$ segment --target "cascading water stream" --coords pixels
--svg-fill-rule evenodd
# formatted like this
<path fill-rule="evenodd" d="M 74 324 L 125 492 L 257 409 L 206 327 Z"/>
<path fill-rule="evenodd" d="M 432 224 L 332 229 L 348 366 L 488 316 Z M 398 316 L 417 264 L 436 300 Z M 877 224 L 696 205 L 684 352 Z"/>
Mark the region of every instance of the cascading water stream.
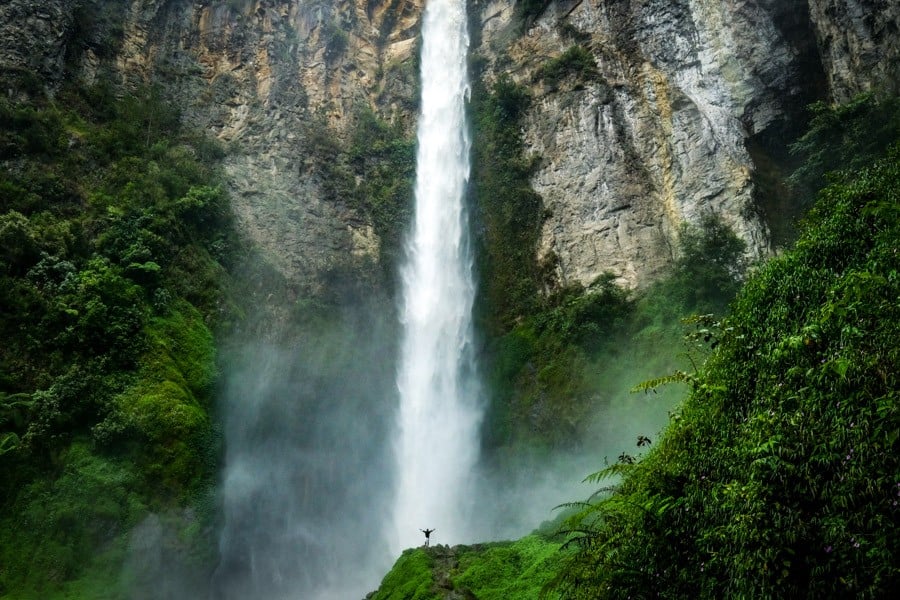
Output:
<path fill-rule="evenodd" d="M 477 461 L 478 431 L 481 417 L 477 380 L 473 366 L 471 315 L 474 287 L 463 198 L 469 174 L 470 143 L 464 111 L 469 89 L 466 65 L 468 44 L 465 0 L 428 0 L 424 17 L 421 68 L 421 109 L 418 132 L 415 220 L 402 270 L 403 298 L 401 316 L 404 329 L 397 381 L 400 397 L 396 446 L 397 488 L 393 518 L 392 548 L 396 553 L 423 540 L 420 529 L 434 528 L 436 540 L 447 544 L 463 541 L 468 537 L 467 509 L 472 473 Z"/>

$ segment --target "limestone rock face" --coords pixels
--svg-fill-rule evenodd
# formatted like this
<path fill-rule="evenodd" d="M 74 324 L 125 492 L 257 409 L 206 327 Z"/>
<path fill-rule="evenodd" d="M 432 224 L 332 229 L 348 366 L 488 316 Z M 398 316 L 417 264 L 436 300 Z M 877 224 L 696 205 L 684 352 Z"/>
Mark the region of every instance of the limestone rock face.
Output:
<path fill-rule="evenodd" d="M 315 290 L 329 270 L 363 265 L 379 259 L 379 241 L 370 224 L 344 198 L 326 192 L 320 153 L 345 137 L 360 106 L 372 108 L 388 119 L 398 119 L 413 128 L 417 90 L 414 54 L 423 0 L 41 0 L 12 0 L 0 4 L 0 70 L 34 73 L 51 94 L 64 76 L 81 78 L 88 85 L 104 73 L 130 86 L 143 83 L 161 86 L 163 93 L 177 103 L 187 121 L 210 132 L 226 145 L 225 170 L 239 230 L 299 289 Z"/>
<path fill-rule="evenodd" d="M 235 2 L 135 0 L 129 9 L 123 47 L 116 60 L 119 74 L 163 83 L 179 102 L 187 118 L 214 134 L 227 145 L 226 171 L 239 228 L 285 276 L 305 288 L 315 288 L 321 275 L 332 269 L 378 260 L 379 241 L 370 225 L 341 197 L 328 197 L 323 188 L 323 175 L 313 159 L 323 140 L 342 138 L 359 106 L 375 107 L 387 117 L 413 120 L 402 107 L 414 102 L 415 80 L 403 82 L 404 66 L 411 63 L 422 0 L 240 0 Z"/>
<path fill-rule="evenodd" d="M 533 181 L 550 214 L 543 227 L 540 255 L 555 255 L 562 283 L 589 283 L 606 270 L 615 274 L 620 282 L 632 287 L 651 280 L 670 264 L 680 222 L 697 220 L 706 212 L 718 213 L 747 241 L 753 255 L 767 252 L 766 228 L 754 210 L 750 159 L 744 146 L 745 136 L 768 126 L 781 113 L 781 94 L 796 94 L 797 71 L 791 45 L 780 36 L 769 14 L 755 3 L 652 0 L 643 2 L 596 2 L 575 0 L 552 4 L 523 35 L 504 48 L 502 41 L 516 21 L 511 10 L 503 13 L 487 5 L 482 52 L 495 59 L 489 68 L 492 73 L 505 72 L 531 88 L 536 100 L 526 119 L 525 136 L 529 148 L 543 159 Z M 596 61 L 599 73 L 588 81 L 565 80 L 549 88 L 539 78 L 540 67 L 576 43 L 589 50 Z M 510 62 L 499 60 L 505 51 Z"/>
<path fill-rule="evenodd" d="M 0 4 L 0 71 L 9 71 L 32 74 L 38 79 L 55 83 L 64 73 L 63 64 L 68 41 L 72 27 L 75 0 L 47 0 L 43 2 L 32 0 L 6 0 Z"/>
<path fill-rule="evenodd" d="M 553 257 L 561 283 L 589 283 L 606 270 L 615 274 L 620 282 L 632 288 L 650 282 L 670 265 L 681 222 L 696 223 L 707 211 L 718 214 L 747 242 L 750 256 L 763 256 L 771 250 L 766 224 L 756 207 L 753 179 L 754 166 L 746 144 L 754 137 L 777 139 L 802 113 L 803 105 L 823 95 L 823 62 L 834 98 L 844 99 L 897 72 L 896 21 L 900 9 L 885 2 L 810 2 L 795 0 L 560 0 L 549 4 L 540 17 L 524 26 L 513 5 L 501 0 L 480 3 L 482 38 L 478 51 L 488 59 L 487 78 L 504 74 L 529 87 L 535 100 L 526 119 L 524 134 L 530 150 L 542 159 L 532 182 L 549 213 L 542 230 L 540 258 Z M 540 68 L 575 44 L 587 49 L 597 62 L 596 77 L 568 79 L 548 85 L 540 78 Z M 874 48 L 885 54 L 876 59 Z M 820 60 L 817 39 L 824 53 Z"/>
<path fill-rule="evenodd" d="M 838 101 L 845 101 L 862 91 L 867 91 L 876 86 L 882 86 L 894 93 L 900 93 L 900 6 L 893 0 L 809 0 L 810 13 L 828 80 L 828 86 L 833 98 Z"/>
<path fill-rule="evenodd" d="M 697 222 L 705 212 L 717 212 L 747 241 L 750 255 L 763 256 L 772 249 L 765 220 L 757 208 L 750 143 L 785 146 L 810 101 L 821 98 L 841 101 L 879 85 L 897 91 L 900 75 L 900 5 L 890 0 L 552 0 L 537 18 L 523 19 L 519 0 L 470 0 L 477 43 L 472 50 L 485 58 L 484 78 L 491 80 L 504 74 L 529 87 L 535 100 L 525 118 L 523 132 L 529 151 L 541 158 L 532 182 L 547 210 L 537 257 L 556 265 L 561 283 L 589 283 L 605 271 L 632 288 L 651 282 L 670 266 L 681 222 Z M 297 287 L 316 288 L 328 270 L 379 259 L 380 243 L 370 223 L 342 197 L 329 191 L 319 159 L 324 145 L 345 137 L 361 105 L 413 128 L 417 100 L 416 41 L 425 0 L 6 0 L 0 4 L 0 71 L 31 72 L 51 91 L 67 75 L 90 82 L 106 72 L 126 83 L 154 82 L 179 104 L 187 120 L 210 131 L 227 146 L 226 172 L 239 228 Z M 542 80 L 540 68 L 575 44 L 585 48 L 598 64 L 596 76 Z"/>

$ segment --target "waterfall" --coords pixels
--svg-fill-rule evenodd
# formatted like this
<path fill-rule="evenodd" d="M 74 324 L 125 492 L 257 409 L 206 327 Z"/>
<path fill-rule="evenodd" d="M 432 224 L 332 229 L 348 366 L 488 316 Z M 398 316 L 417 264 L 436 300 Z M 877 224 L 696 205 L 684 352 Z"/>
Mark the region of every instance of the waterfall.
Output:
<path fill-rule="evenodd" d="M 434 528 L 437 543 L 457 543 L 468 539 L 467 518 L 472 472 L 476 464 L 480 415 L 477 380 L 473 368 L 471 315 L 474 287 L 464 204 L 465 190 L 469 174 L 470 141 L 465 121 L 465 104 L 469 91 L 466 65 L 468 44 L 465 0 L 428 0 L 424 17 L 421 68 L 421 113 L 419 118 L 414 226 L 406 245 L 406 258 L 401 270 L 403 298 L 401 308 L 403 335 L 397 379 L 400 401 L 395 455 L 397 464 L 397 487 L 393 518 L 393 551 L 420 544 L 425 540 L 419 529 Z"/>

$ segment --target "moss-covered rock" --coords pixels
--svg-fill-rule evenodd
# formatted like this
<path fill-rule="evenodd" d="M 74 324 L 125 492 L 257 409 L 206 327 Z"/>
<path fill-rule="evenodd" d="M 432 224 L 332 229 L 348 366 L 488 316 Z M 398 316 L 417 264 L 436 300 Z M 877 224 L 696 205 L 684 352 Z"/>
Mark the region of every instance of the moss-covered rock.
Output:
<path fill-rule="evenodd" d="M 516 541 L 449 547 L 440 545 L 406 550 L 383 580 L 379 589 L 368 597 L 372 600 L 428 600 L 451 599 L 492 600 L 538 600 L 542 590 L 555 574 L 564 555 L 560 550 L 560 544 L 537 534 L 533 534 Z"/>

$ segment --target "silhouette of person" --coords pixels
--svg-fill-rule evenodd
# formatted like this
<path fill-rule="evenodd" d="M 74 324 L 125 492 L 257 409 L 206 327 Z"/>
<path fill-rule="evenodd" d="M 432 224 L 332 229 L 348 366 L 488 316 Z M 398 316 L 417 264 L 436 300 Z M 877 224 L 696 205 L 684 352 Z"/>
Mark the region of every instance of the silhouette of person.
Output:
<path fill-rule="evenodd" d="M 434 529 L 420 529 L 425 535 L 426 538 L 425 547 L 429 547 L 430 539 L 430 535 L 436 530 Z"/>

